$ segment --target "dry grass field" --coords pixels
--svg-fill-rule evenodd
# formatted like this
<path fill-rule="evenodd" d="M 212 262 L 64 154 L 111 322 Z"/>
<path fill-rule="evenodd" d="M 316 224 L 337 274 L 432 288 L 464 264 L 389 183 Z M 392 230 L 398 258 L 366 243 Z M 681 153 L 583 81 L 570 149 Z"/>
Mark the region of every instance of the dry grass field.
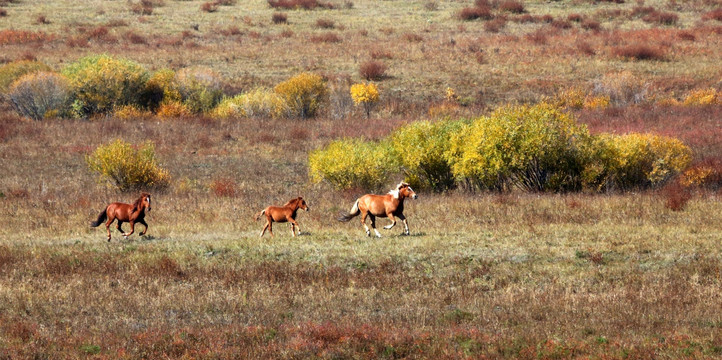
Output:
<path fill-rule="evenodd" d="M 368 120 L 360 111 L 338 118 L 327 107 L 317 119 L 214 118 L 203 116 L 163 120 L 155 117 L 27 120 L 19 117 L 4 103 L 0 115 L 0 359 L 178 359 L 517 358 L 534 359 L 584 358 L 597 359 L 713 358 L 722 357 L 722 194 L 719 189 L 696 189 L 680 211 L 671 210 L 668 202 L 682 195 L 668 189 L 593 194 L 471 193 L 459 190 L 442 194 L 422 193 L 405 208 L 412 236 L 401 236 L 401 225 L 377 238 L 367 238 L 357 218 L 346 224 L 335 221 L 339 212 L 348 210 L 363 190 L 337 191 L 327 184 L 310 184 L 307 171 L 308 152 L 344 136 L 380 139 L 403 124 L 428 117 L 433 107 L 444 100 L 446 87 L 454 88 L 464 104 L 455 115 L 472 117 L 508 101 L 536 101 L 572 87 L 590 91 L 614 74 L 630 71 L 644 102 L 572 111 L 593 133 L 643 131 L 675 136 L 693 148 L 695 162 L 719 161 L 722 147 L 722 105 L 691 106 L 662 100 L 681 99 L 692 89 L 722 88 L 722 22 L 714 15 L 720 1 L 593 2 L 589 1 L 524 2 L 525 13 L 515 14 L 513 4 L 494 3 L 492 20 L 461 20 L 460 15 L 473 1 L 331 1 L 335 9 L 279 10 L 260 0 L 204 5 L 206 1 L 72 1 L 0 0 L 0 61 L 34 58 L 58 69 L 82 56 L 104 52 L 133 59 L 152 70 L 203 65 L 223 74 L 229 92 L 274 85 L 305 69 L 333 78 L 360 82 L 359 65 L 371 59 L 384 62 L 388 74 L 378 81 L 383 101 Z M 87 226 L 108 202 L 136 200 L 138 193 L 122 193 L 99 181 L 84 159 L 99 146 L 119 138 L 134 144 L 153 141 L 159 163 L 171 173 L 171 187 L 155 194 L 147 236 L 124 238 L 114 230 L 112 242 L 105 242 L 105 229 Z M 297 216 L 304 234 L 293 239 L 286 224 L 275 224 L 275 237 L 257 238 L 263 224 L 252 219 L 256 211 L 301 195 L 311 208 Z M 638 60 L 618 55 L 625 46 L 651 46 L 656 59 Z M 658 21 L 655 12 L 677 14 L 672 24 Z M 286 14 L 286 22 L 273 23 L 275 13 Z M 389 188 L 402 179 L 388 179 Z"/>

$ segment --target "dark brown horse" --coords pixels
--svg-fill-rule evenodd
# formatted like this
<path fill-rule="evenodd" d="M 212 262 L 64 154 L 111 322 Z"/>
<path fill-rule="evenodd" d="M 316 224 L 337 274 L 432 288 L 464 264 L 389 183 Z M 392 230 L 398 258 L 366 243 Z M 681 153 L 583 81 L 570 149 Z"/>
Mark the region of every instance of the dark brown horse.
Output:
<path fill-rule="evenodd" d="M 126 238 L 134 233 L 134 227 L 135 223 L 140 223 L 146 227 L 139 235 L 143 235 L 147 232 L 148 226 L 144 219 L 146 210 L 151 211 L 151 194 L 143 192 L 140 197 L 132 205 L 124 203 L 117 202 L 109 204 L 99 215 L 96 221 L 91 223 L 91 227 L 97 227 L 107 219 L 106 226 L 108 236 L 107 241 L 111 241 L 111 233 L 109 228 L 114 220 L 118 220 L 116 227 Z M 125 222 L 130 222 L 130 233 L 125 233 L 120 226 Z"/>
<path fill-rule="evenodd" d="M 408 183 L 402 182 L 397 185 L 396 190 L 391 190 L 387 195 L 380 195 L 368 194 L 357 199 L 349 213 L 341 216 L 338 220 L 345 222 L 360 214 L 362 215 L 361 222 L 368 236 L 371 236 L 370 231 L 365 221 L 367 216 L 371 218 L 371 225 L 377 237 L 381 237 L 380 233 L 376 230 L 375 221 L 375 217 L 387 217 L 391 220 L 391 224 L 384 227 L 384 229 L 390 229 L 396 225 L 395 217 L 398 217 L 404 223 L 404 234 L 409 236 L 409 227 L 406 218 L 403 214 L 404 206 L 404 198 L 410 198 L 417 199 L 418 197 Z"/>
<path fill-rule="evenodd" d="M 269 206 L 254 216 L 256 222 L 264 214 L 266 218 L 266 223 L 260 234 L 262 238 L 267 228 L 272 237 L 273 235 L 272 230 L 272 224 L 274 221 L 279 223 L 286 222 L 290 222 L 291 226 L 292 236 L 296 237 L 295 228 L 298 228 L 298 232 L 300 236 L 301 230 L 295 219 L 299 208 L 306 211 L 310 210 L 302 196 L 288 201 L 286 204 L 280 207 L 276 206 Z"/>

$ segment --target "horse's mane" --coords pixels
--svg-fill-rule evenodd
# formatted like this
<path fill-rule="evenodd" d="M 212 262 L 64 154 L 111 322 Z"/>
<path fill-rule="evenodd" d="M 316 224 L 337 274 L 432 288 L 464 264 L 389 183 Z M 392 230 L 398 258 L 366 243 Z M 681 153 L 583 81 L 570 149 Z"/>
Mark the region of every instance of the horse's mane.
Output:
<path fill-rule="evenodd" d="M 409 184 L 405 182 L 400 182 L 396 187 L 395 189 L 390 190 L 388 194 L 392 195 L 394 198 L 398 199 L 399 197 L 399 192 L 401 188 L 405 186 L 409 186 Z"/>
<path fill-rule="evenodd" d="M 294 204 L 300 201 L 301 198 L 299 197 L 297 198 L 295 198 L 290 200 L 285 204 L 283 205 L 285 206 L 289 206 Z"/>
<path fill-rule="evenodd" d="M 143 192 L 139 198 L 132 204 L 132 212 L 134 212 L 141 206 L 143 198 L 150 195 L 149 193 Z"/>

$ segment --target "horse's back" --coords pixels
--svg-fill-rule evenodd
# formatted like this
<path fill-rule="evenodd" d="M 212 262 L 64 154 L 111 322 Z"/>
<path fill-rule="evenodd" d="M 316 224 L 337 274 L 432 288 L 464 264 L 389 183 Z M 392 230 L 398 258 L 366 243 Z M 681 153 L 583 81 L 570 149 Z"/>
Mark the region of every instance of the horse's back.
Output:
<path fill-rule="evenodd" d="M 284 207 L 272 206 L 268 206 L 265 210 L 265 214 L 276 222 L 287 222 L 289 214 L 289 209 Z"/>
<path fill-rule="evenodd" d="M 386 217 L 387 210 L 386 205 L 388 195 L 367 194 L 359 198 L 359 208 L 363 211 L 369 211 L 372 215 L 382 217 Z"/>

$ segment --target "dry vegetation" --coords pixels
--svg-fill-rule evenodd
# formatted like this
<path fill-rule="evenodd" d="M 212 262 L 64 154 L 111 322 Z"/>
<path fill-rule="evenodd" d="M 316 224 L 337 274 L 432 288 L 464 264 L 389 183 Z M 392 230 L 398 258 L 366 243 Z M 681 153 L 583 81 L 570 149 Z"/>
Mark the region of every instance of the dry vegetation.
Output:
<path fill-rule="evenodd" d="M 87 54 L 109 53 L 130 58 L 153 70 L 204 65 L 221 74 L 227 86 L 237 92 L 273 86 L 302 71 L 315 71 L 329 79 L 331 98 L 316 119 L 216 118 L 194 114 L 170 119 L 143 113 L 121 118 L 24 120 L 14 115 L 6 103 L 0 110 L 0 314 L 0 358 L 586 358 L 713 358 L 722 356 L 722 242 L 721 177 L 706 188 L 687 188 L 676 182 L 660 190 L 612 194 L 424 193 L 406 207 L 412 236 L 400 236 L 398 227 L 379 240 L 367 238 L 356 220 L 345 225 L 334 220 L 363 190 L 335 191 L 325 184 L 310 185 L 307 173 L 308 152 L 343 136 L 381 139 L 403 124 L 432 116 L 474 116 L 507 101 L 537 101 L 573 87 L 609 99 L 609 107 L 584 106 L 570 110 L 594 133 L 652 132 L 679 138 L 694 150 L 693 169 L 722 169 L 722 104 L 685 104 L 685 96 L 696 89 L 720 89 L 722 14 L 720 1 L 638 2 L 444 1 L 332 1 L 68 1 L 0 0 L 0 62 L 34 58 L 57 69 Z M 172 174 L 169 189 L 156 193 L 147 236 L 105 242 L 104 229 L 87 227 L 103 206 L 112 201 L 132 202 L 138 194 L 121 193 L 99 182 L 86 166 L 85 156 L 117 138 L 136 144 L 153 141 L 158 161 Z M 273 238 L 257 239 L 262 224 L 252 221 L 253 213 L 301 194 L 312 210 L 298 215 L 304 234 L 292 239 L 282 224 Z M 372 116 L 352 111 L 343 97 L 351 83 L 367 79 L 378 80 L 382 98 Z M 446 88 L 454 89 L 454 105 L 444 101 Z"/>

